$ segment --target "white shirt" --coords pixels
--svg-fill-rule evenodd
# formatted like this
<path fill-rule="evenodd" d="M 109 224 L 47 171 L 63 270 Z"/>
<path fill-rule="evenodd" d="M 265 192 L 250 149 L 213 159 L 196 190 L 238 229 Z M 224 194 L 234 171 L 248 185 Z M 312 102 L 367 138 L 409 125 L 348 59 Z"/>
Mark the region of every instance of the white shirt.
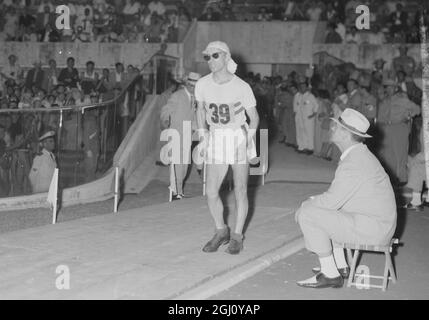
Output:
<path fill-rule="evenodd" d="M 362 144 L 363 143 L 356 143 L 345 150 L 340 157 L 341 162 L 351 151 L 353 149 L 358 146 Z"/>
<path fill-rule="evenodd" d="M 309 116 L 318 111 L 319 106 L 317 101 L 312 93 L 308 91 L 304 93 L 297 92 L 294 97 L 293 104 L 294 112 L 305 119 L 312 120 L 307 118 Z"/>
<path fill-rule="evenodd" d="M 235 75 L 232 79 L 226 83 L 220 84 L 216 83 L 213 79 L 213 74 L 211 73 L 197 80 L 195 88 L 195 98 L 199 103 L 203 103 L 206 111 L 206 120 L 210 127 L 215 129 L 219 128 L 226 129 L 235 129 L 239 128 L 246 123 L 246 119 L 245 110 L 249 109 L 256 106 L 256 100 L 250 85 Z"/>

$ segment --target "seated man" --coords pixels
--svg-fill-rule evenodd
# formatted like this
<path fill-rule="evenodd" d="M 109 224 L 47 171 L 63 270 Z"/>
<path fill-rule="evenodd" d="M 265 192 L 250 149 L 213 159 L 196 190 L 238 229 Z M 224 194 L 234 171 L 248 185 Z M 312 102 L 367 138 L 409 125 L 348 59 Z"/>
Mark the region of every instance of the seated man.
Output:
<path fill-rule="evenodd" d="M 370 125 L 365 116 L 355 110 L 347 108 L 331 125 L 331 141 L 336 144 L 342 153 L 341 160 L 335 173 L 335 177 L 330 187 L 325 193 L 312 197 L 304 202 L 295 217 L 300 226 L 304 236 L 306 248 L 318 255 L 321 267 L 312 269 L 316 275 L 306 280 L 298 282 L 298 286 L 314 288 L 342 287 L 344 279 L 348 277 L 349 269 L 344 256 L 344 250 L 337 243 L 354 243 L 374 245 L 384 245 L 388 243 L 394 234 L 396 226 L 396 205 L 392 186 L 388 176 L 377 159 L 362 142 L 366 138 L 372 137 L 366 133 Z"/>

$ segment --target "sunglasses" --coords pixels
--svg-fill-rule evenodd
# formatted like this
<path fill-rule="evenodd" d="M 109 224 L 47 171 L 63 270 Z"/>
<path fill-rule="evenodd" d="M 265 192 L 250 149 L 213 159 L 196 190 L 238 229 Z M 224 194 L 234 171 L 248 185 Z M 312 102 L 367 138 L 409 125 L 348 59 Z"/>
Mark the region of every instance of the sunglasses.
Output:
<path fill-rule="evenodd" d="M 216 60 L 220 57 L 220 53 L 222 52 L 217 52 L 215 53 L 214 53 L 210 55 L 204 55 L 203 57 L 205 61 L 210 61 L 211 57 L 212 58 Z"/>

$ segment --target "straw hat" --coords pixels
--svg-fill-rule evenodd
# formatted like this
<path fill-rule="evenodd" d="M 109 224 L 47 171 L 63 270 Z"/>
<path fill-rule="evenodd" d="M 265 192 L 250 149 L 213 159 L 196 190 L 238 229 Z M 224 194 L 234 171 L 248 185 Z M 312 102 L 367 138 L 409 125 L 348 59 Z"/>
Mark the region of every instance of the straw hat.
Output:
<path fill-rule="evenodd" d="M 332 117 L 331 119 L 350 132 L 356 135 L 367 138 L 373 137 L 366 133 L 370 126 L 368 119 L 362 114 L 354 109 L 346 108 L 338 119 Z"/>

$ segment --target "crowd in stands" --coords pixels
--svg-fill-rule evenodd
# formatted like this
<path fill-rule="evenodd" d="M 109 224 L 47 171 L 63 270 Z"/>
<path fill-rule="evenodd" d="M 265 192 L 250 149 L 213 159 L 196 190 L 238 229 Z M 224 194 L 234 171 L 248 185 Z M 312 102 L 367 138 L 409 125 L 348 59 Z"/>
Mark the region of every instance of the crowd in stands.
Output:
<path fill-rule="evenodd" d="M 192 20 L 196 18 L 202 21 L 326 21 L 327 27 L 325 43 L 365 43 L 372 44 L 395 43 L 417 43 L 421 40 L 419 28 L 421 18 L 429 22 L 429 3 L 416 0 L 411 1 L 375 0 L 356 1 L 326 0 L 305 0 L 301 1 L 289 0 L 210 0 L 206 1 L 190 0 L 72 0 L 0 0 L 0 41 L 78 42 L 108 42 L 131 43 L 156 42 L 181 42 Z M 355 8 L 359 5 L 368 5 L 370 12 L 370 30 L 356 30 L 355 22 L 358 15 Z M 60 5 L 66 5 L 70 10 L 71 28 L 58 30 L 55 23 L 58 16 L 54 9 Z"/>
<path fill-rule="evenodd" d="M 401 46 L 399 54 L 387 65 L 383 59 L 377 59 L 372 70 L 359 69 L 351 63 L 344 63 L 336 65 L 328 64 L 307 69 L 304 75 L 294 71 L 286 76 L 261 77 L 260 74 L 249 73 L 243 77 L 251 86 L 257 100 L 257 106 L 261 119 L 268 119 L 270 129 L 276 126 L 281 138 L 279 142 L 296 149 L 298 153 L 309 155 L 332 161 L 339 161 L 341 154 L 337 148 L 329 142 L 330 117 L 338 118 L 346 107 L 355 109 L 367 117 L 371 124 L 369 132 L 373 137 L 366 142 L 371 150 L 378 156 L 396 186 L 404 186 L 408 180 L 407 161 L 409 153 L 411 159 L 424 159 L 422 144 L 420 139 L 422 91 L 412 78 L 416 64 L 413 58 L 407 55 L 407 46 Z"/>
<path fill-rule="evenodd" d="M 289 0 L 224 0 L 222 1 L 208 1 L 207 5 L 199 20 L 204 21 L 326 21 L 327 25 L 326 43 L 365 43 L 372 44 L 395 43 L 420 43 L 419 25 L 422 16 L 428 25 L 429 19 L 429 2 L 416 1 L 368 0 L 363 1 L 347 0 L 305 0 L 301 1 Z M 370 13 L 370 30 L 357 30 L 355 25 L 356 19 L 360 14 L 355 13 L 357 5 L 367 5 Z"/>
<path fill-rule="evenodd" d="M 194 0 L 163 1 L 157 0 L 39 0 L 0 0 L 0 41 L 65 42 L 108 42 L 131 43 L 156 42 L 178 42 L 183 38 L 193 18 L 197 16 L 200 1 Z M 56 6 L 65 5 L 70 9 L 70 29 L 57 29 L 56 21 L 59 16 L 56 12 Z"/>
<path fill-rule="evenodd" d="M 118 107 L 115 119 L 120 127 L 116 128 L 115 132 L 121 140 L 128 129 L 130 117 L 129 107 L 131 98 L 121 93 L 139 73 L 138 69 L 129 64 L 126 68 L 121 62 L 116 63 L 114 71 L 106 68 L 97 70 L 94 61 L 88 61 L 84 70 L 79 72 L 75 66 L 75 61 L 73 57 L 68 57 L 66 68 L 58 68 L 55 60 L 51 59 L 46 67 L 39 62 L 35 62 L 33 67 L 25 73 L 20 66 L 16 56 L 12 54 L 8 58 L 8 64 L 1 69 L 0 109 L 12 109 L 21 110 L 66 107 L 75 108 L 99 103 L 119 97 Z M 64 113 L 64 118 L 60 120 L 59 112 L 8 112 L 0 112 L 0 196 L 12 196 L 32 193 L 31 186 L 28 180 L 28 176 L 33 158 L 40 153 L 39 137 L 51 131 L 57 136 L 59 132 L 60 121 L 64 124 L 61 130 L 61 148 L 72 150 L 76 149 L 77 124 L 80 120 L 80 112 L 74 112 Z M 105 118 L 109 108 L 94 108 L 86 110 L 83 118 L 82 149 L 85 153 L 84 166 L 88 171 L 85 176 L 89 179 L 94 179 L 100 147 L 98 141 L 100 135 L 98 121 L 111 121 Z M 47 191 L 49 184 L 44 186 L 42 191 Z M 100 129 L 106 128 L 106 123 Z"/>

